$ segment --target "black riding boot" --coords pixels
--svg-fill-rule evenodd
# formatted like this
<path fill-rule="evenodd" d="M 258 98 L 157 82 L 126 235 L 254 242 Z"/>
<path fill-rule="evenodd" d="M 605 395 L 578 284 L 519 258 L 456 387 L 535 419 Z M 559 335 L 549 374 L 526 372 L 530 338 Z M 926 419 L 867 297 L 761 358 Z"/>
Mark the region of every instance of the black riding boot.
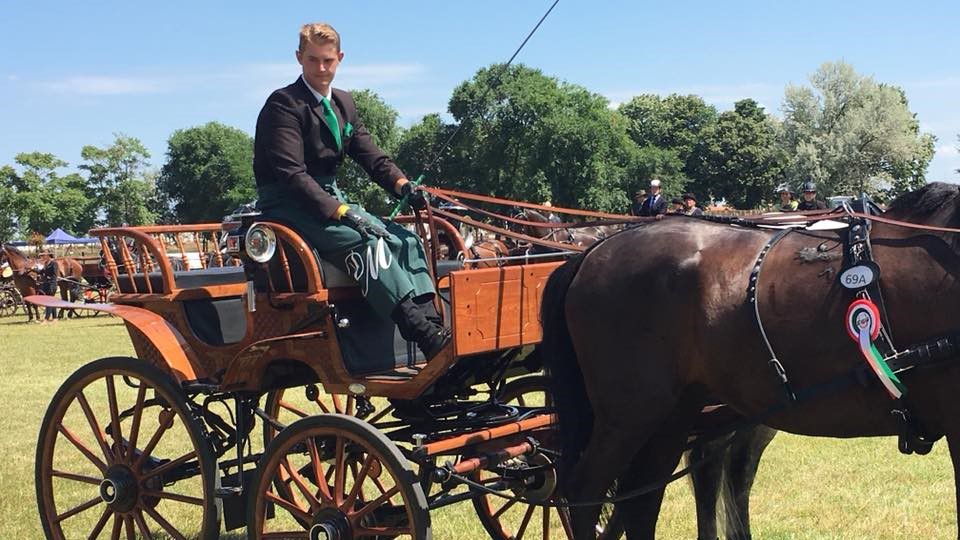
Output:
<path fill-rule="evenodd" d="M 429 294 L 424 294 L 413 298 L 413 301 L 423 312 L 428 321 L 442 327 L 443 323 L 442 318 L 437 310 L 434 300 L 435 295 L 431 293 Z"/>
<path fill-rule="evenodd" d="M 426 309 L 407 297 L 396 306 L 392 313 L 392 319 L 396 323 L 402 337 L 408 341 L 415 342 L 428 361 L 435 356 L 446 346 L 450 339 L 450 333 L 440 325 L 430 321 L 427 316 Z"/>

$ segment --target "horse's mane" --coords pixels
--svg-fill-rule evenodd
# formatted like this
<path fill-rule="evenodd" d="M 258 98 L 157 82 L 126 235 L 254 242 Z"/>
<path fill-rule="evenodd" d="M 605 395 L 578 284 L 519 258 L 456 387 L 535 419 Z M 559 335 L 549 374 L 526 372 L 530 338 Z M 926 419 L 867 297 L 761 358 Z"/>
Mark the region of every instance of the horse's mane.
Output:
<path fill-rule="evenodd" d="M 19 249 L 11 245 L 3 244 L 2 249 L 8 251 L 14 255 L 21 257 L 28 260 L 28 257 L 22 253 Z"/>
<path fill-rule="evenodd" d="M 891 216 L 899 219 L 910 220 L 928 217 L 949 204 L 957 205 L 957 200 L 960 195 L 960 189 L 957 185 L 943 182 L 932 182 L 916 190 L 902 194 L 890 203 L 888 211 Z M 950 222 L 956 221 L 956 216 L 951 216 Z"/>

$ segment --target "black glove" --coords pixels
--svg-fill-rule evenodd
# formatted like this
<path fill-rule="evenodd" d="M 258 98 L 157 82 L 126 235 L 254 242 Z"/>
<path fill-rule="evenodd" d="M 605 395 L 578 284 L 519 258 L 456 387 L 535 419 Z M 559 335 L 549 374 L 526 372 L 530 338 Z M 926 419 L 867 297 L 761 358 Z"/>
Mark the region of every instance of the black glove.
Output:
<path fill-rule="evenodd" d="M 426 193 L 421 187 L 410 182 L 406 182 L 401 188 L 400 195 L 407 198 L 407 200 L 411 207 L 418 211 L 425 210 L 428 204 Z"/>
<path fill-rule="evenodd" d="M 387 238 L 389 233 L 384 226 L 377 222 L 371 222 L 363 216 L 351 209 L 345 212 L 341 219 L 341 221 L 358 232 L 365 242 L 371 235 L 381 238 Z"/>

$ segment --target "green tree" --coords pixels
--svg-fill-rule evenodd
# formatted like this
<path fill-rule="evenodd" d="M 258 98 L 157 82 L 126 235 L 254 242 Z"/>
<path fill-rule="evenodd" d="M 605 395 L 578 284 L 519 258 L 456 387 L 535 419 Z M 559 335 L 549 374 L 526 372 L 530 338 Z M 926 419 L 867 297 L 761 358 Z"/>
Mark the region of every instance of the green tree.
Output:
<path fill-rule="evenodd" d="M 737 101 L 733 110 L 721 113 L 716 122 L 702 130 L 702 138 L 696 145 L 693 154 L 693 160 L 697 169 L 695 176 L 696 180 L 688 187 L 703 198 L 714 199 L 724 198 L 733 206 L 743 208 L 756 208 L 766 199 L 771 197 L 777 185 L 783 182 L 786 158 L 777 143 L 777 129 L 776 120 L 766 114 L 761 106 L 752 99 Z"/>
<path fill-rule="evenodd" d="M 5 243 L 15 238 L 18 232 L 17 225 L 17 193 L 11 181 L 16 175 L 16 171 L 10 165 L 6 165 L 0 168 L 0 244 Z"/>
<path fill-rule="evenodd" d="M 917 117 L 911 112 L 904 92 L 897 87 L 877 82 L 873 78 L 857 74 L 852 66 L 843 62 L 825 64 L 810 77 L 811 87 L 787 86 L 783 104 L 784 116 L 782 145 L 791 158 L 787 168 L 787 176 L 795 184 L 808 180 L 817 181 L 823 194 L 847 194 L 865 192 L 875 195 L 895 196 L 901 191 L 922 185 L 925 181 L 925 172 L 932 156 L 934 139 L 932 135 L 920 133 Z"/>
<path fill-rule="evenodd" d="M 401 130 L 397 124 L 398 112 L 388 105 L 373 91 L 365 89 L 351 92 L 356 104 L 358 114 L 377 145 L 387 154 L 393 156 L 397 149 L 401 136 Z M 395 200 L 377 184 L 371 181 L 369 175 L 358 165 L 350 159 L 346 159 L 338 172 L 338 184 L 351 201 L 359 202 L 369 211 L 375 214 L 385 215 L 391 211 Z M 413 176 L 413 172 L 404 170 L 406 174 Z"/>
<path fill-rule="evenodd" d="M 14 161 L 22 171 L 7 165 L 0 170 L 3 204 L 11 214 L 4 219 L 4 234 L 11 234 L 10 225 L 15 222 L 20 233 L 25 236 L 32 232 L 40 233 L 45 236 L 58 227 L 72 233 L 85 232 L 89 200 L 85 192 L 85 182 L 77 173 L 62 175 L 57 171 L 64 168 L 69 164 L 49 153 L 30 152 L 17 154 Z"/>
<path fill-rule="evenodd" d="M 167 220 L 187 223 L 218 222 L 238 206 L 256 199 L 256 190 L 252 166 L 253 154 L 253 139 L 244 131 L 216 122 L 210 122 L 204 125 L 175 131 L 168 139 L 167 162 L 162 168 L 157 183 L 159 207 L 173 211 Z"/>
<path fill-rule="evenodd" d="M 99 223 L 113 226 L 122 225 L 140 225 L 152 223 L 156 217 L 148 207 L 153 191 L 153 185 L 146 177 L 150 154 L 138 139 L 122 134 L 115 134 L 115 141 L 107 147 L 84 146 L 81 151 L 82 162 L 78 168 L 87 171 L 87 191 L 94 204 L 89 210 L 89 215 Z"/>
<path fill-rule="evenodd" d="M 636 149 L 630 142 L 622 116 L 610 110 L 606 99 L 579 86 L 560 82 L 536 70 L 520 65 L 509 67 L 495 65 L 478 71 L 476 75 L 456 88 L 449 103 L 449 110 L 458 125 L 454 128 L 443 125 L 438 118 L 430 117 L 414 128 L 402 144 L 404 161 L 417 151 L 415 142 L 421 143 L 420 148 L 436 148 L 452 128 L 460 130 L 451 148 L 442 155 L 428 182 L 496 196 L 539 202 L 549 200 L 559 205 L 595 208 L 600 210 L 623 211 L 627 204 L 628 169 Z"/>
<path fill-rule="evenodd" d="M 683 165 L 684 176 L 691 178 L 697 173 L 697 164 L 693 155 L 695 147 L 702 138 L 703 132 L 715 124 L 718 116 L 716 108 L 704 102 L 700 96 L 672 94 L 665 97 L 653 94 L 642 94 L 621 105 L 619 110 L 627 120 L 627 131 L 633 141 L 640 147 L 652 147 L 672 151 Z"/>

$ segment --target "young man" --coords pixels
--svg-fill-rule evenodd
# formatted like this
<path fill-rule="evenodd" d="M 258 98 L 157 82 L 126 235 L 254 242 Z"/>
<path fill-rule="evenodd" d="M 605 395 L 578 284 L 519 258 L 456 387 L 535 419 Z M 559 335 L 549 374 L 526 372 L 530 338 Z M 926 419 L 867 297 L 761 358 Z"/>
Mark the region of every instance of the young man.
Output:
<path fill-rule="evenodd" d="M 684 208 L 683 214 L 696 217 L 703 216 L 703 211 L 697 207 L 697 200 L 694 194 L 687 192 L 682 197 L 685 209 Z"/>
<path fill-rule="evenodd" d="M 815 182 L 809 181 L 803 184 L 803 199 L 796 208 L 801 211 L 818 210 L 822 210 L 827 208 L 825 202 L 817 199 L 817 188 Z"/>
<path fill-rule="evenodd" d="M 649 195 L 642 205 L 640 212 L 640 216 L 651 216 L 660 217 L 667 212 L 667 202 L 661 194 L 661 182 L 657 179 L 653 179 L 650 183 Z"/>
<path fill-rule="evenodd" d="M 375 311 L 395 321 L 404 339 L 415 342 L 428 359 L 438 354 L 449 342 L 450 334 L 442 327 L 432 300 L 435 292 L 419 237 L 396 224 L 387 224 L 355 204 L 348 204 L 336 183 L 336 171 L 346 155 L 354 160 L 385 190 L 397 197 L 407 196 L 415 209 L 424 209 L 427 203 L 424 192 L 409 182 L 403 172 L 376 146 L 358 114 L 351 93 L 331 87 L 338 67 L 344 57 L 339 34 L 327 23 L 312 23 L 301 28 L 296 58 L 303 71 L 297 81 L 272 93 L 260 113 L 256 127 L 254 168 L 259 196 L 258 207 L 265 217 L 291 224 L 316 249 L 320 256 L 346 272 L 358 282 L 365 297 Z"/>

